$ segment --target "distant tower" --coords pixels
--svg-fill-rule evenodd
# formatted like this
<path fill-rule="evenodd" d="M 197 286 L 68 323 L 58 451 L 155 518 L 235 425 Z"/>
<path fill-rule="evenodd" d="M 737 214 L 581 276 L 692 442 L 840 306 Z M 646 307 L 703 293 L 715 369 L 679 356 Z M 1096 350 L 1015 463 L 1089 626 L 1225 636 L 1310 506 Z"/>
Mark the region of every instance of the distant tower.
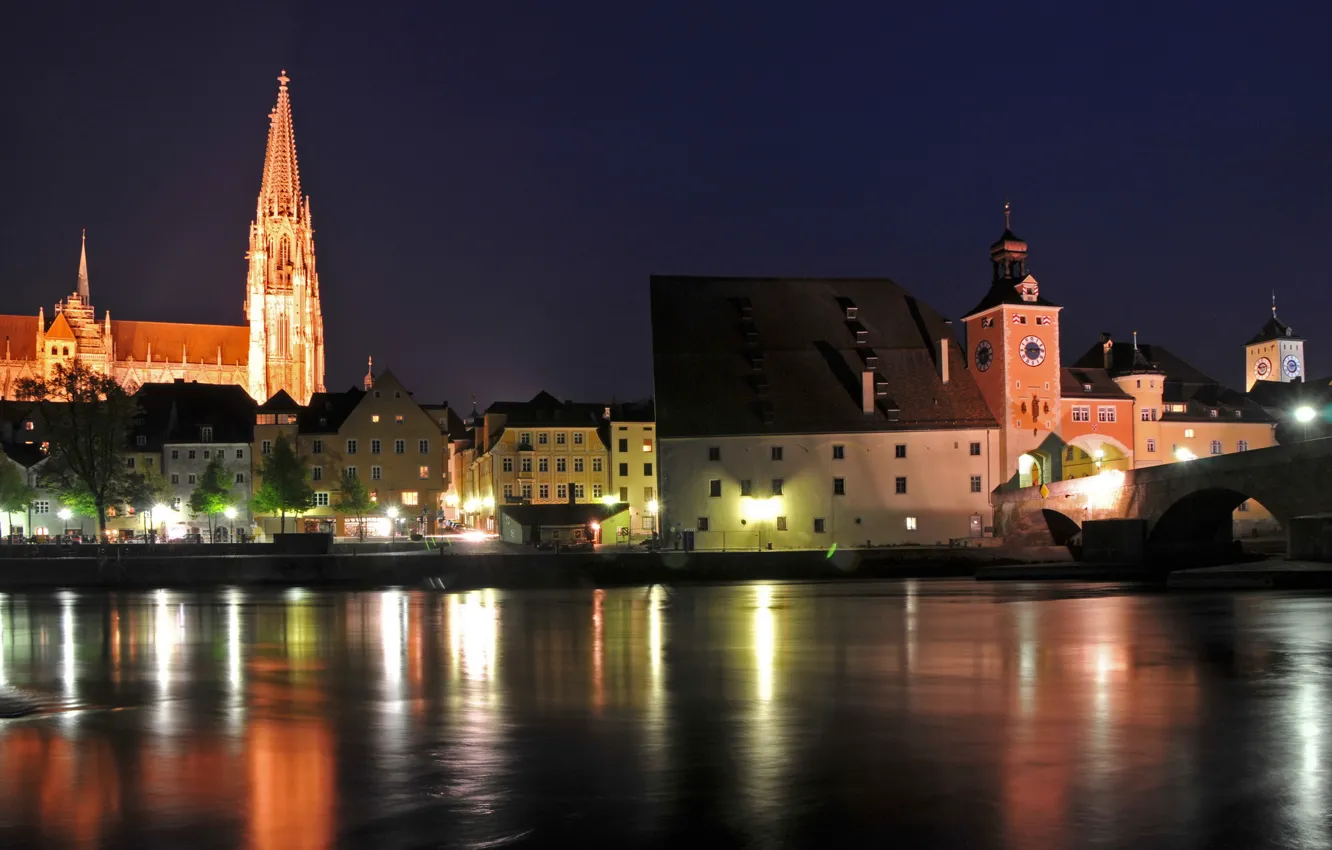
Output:
<path fill-rule="evenodd" d="M 1252 389 L 1256 382 L 1261 380 L 1287 382 L 1303 379 L 1305 370 L 1304 339 L 1295 336 L 1292 328 L 1280 321 L 1277 315 L 1275 294 L 1273 292 L 1270 318 L 1266 321 L 1257 334 L 1246 343 L 1246 391 Z"/>
<path fill-rule="evenodd" d="M 367 368 L 367 372 L 363 380 L 364 388 L 367 392 L 373 389 L 374 384 L 373 367 L 373 361 L 372 356 L 367 358 L 368 362 Z"/>
<path fill-rule="evenodd" d="M 246 308 L 250 328 L 249 393 L 262 402 L 283 389 L 300 404 L 307 404 L 312 393 L 324 390 L 324 337 L 309 198 L 301 193 L 286 70 L 277 78 L 280 84 L 275 108 L 271 113 L 266 155 L 255 220 L 251 223 Z"/>

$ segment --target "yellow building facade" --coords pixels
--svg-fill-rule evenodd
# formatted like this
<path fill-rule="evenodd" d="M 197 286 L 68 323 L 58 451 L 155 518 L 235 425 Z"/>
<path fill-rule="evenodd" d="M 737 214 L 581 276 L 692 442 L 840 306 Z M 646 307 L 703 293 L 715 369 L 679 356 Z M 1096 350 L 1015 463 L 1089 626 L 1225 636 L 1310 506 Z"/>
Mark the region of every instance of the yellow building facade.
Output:
<path fill-rule="evenodd" d="M 631 542 L 651 537 L 656 531 L 660 510 L 658 476 L 659 447 L 650 402 L 628 405 L 612 405 L 609 423 L 609 466 L 611 477 L 609 496 L 628 506 L 627 514 L 618 520 L 616 527 L 618 542 Z"/>

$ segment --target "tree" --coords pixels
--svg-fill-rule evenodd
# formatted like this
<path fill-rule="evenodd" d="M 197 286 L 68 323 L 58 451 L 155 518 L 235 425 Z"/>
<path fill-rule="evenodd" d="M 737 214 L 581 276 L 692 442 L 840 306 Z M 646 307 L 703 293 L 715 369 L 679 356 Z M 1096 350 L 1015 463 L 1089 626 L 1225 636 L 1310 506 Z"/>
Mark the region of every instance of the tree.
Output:
<path fill-rule="evenodd" d="M 273 441 L 271 453 L 264 458 L 260 472 L 262 483 L 250 503 L 254 513 L 270 515 L 277 514 L 281 517 L 281 532 L 286 533 L 285 519 L 288 513 L 299 514 L 314 506 L 314 494 L 306 479 L 304 460 L 298 456 L 292 443 L 288 438 L 280 435 Z"/>
<path fill-rule="evenodd" d="M 12 514 L 25 511 L 35 496 L 35 492 L 27 483 L 21 469 L 7 458 L 0 454 L 0 510 L 6 514 L 9 528 L 12 532 Z"/>
<path fill-rule="evenodd" d="M 139 414 L 138 403 L 110 376 L 99 374 L 77 359 L 72 365 L 56 364 L 50 378 L 24 378 L 17 383 L 18 398 L 37 402 L 49 432 L 52 457 L 69 490 L 86 496 L 92 503 L 101 539 L 106 537 L 106 507 L 114 502 L 128 472 L 122 456 L 128 436 Z"/>
<path fill-rule="evenodd" d="M 196 487 L 189 497 L 189 507 L 194 515 L 206 514 L 209 518 L 210 530 L 210 540 L 215 539 L 213 527 L 215 515 L 230 506 L 232 501 L 231 486 L 227 479 L 228 472 L 222 462 L 220 450 L 214 455 L 205 468 Z"/>
<path fill-rule="evenodd" d="M 133 508 L 136 513 L 146 517 L 156 506 L 169 504 L 174 499 L 174 491 L 164 475 L 150 467 L 141 472 L 132 473 L 128 476 L 123 497 L 123 502 Z"/>
<path fill-rule="evenodd" d="M 338 512 L 348 515 L 355 516 L 358 520 L 359 538 L 363 541 L 366 535 L 365 522 L 365 515 L 375 507 L 375 503 L 364 483 L 359 477 L 344 477 L 343 477 L 337 506 Z"/>

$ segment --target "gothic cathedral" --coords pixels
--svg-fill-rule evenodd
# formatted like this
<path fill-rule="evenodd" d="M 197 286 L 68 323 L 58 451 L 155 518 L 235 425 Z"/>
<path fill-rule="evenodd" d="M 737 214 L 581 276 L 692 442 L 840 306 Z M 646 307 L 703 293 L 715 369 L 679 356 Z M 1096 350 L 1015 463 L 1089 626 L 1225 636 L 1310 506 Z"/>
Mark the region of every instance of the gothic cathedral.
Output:
<path fill-rule="evenodd" d="M 248 325 L 212 325 L 113 320 L 107 311 L 98 319 L 90 297 L 86 240 L 81 251 L 77 289 L 55 306 L 50 323 L 41 308 L 36 316 L 0 315 L 0 332 L 4 337 L 3 357 L 0 361 L 0 398 L 13 398 L 16 382 L 27 377 L 48 377 L 56 364 L 81 360 L 99 373 L 111 375 L 133 393 L 142 383 L 180 381 L 239 385 L 260 402 L 283 389 L 302 405 L 324 388 L 324 340 L 309 198 L 301 195 L 287 78 L 285 71 L 280 75 L 277 103 L 270 115 L 268 142 L 255 220 L 251 223 L 245 308 Z"/>

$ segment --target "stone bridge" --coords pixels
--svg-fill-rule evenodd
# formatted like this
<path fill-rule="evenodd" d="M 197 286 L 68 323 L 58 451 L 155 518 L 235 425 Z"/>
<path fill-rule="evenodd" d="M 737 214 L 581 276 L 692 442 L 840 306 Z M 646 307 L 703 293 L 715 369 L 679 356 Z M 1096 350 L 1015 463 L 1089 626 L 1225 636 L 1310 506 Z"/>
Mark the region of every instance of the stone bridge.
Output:
<path fill-rule="evenodd" d="M 1071 543 L 1085 521 L 1104 519 L 1140 519 L 1146 522 L 1148 547 L 1165 549 L 1230 542 L 1233 511 L 1248 498 L 1258 501 L 1287 532 L 1293 517 L 1332 512 L 1332 437 L 1292 444 L 1050 483 L 1044 496 L 1037 487 L 994 492 L 995 534 L 1016 545 L 1062 544 Z"/>

